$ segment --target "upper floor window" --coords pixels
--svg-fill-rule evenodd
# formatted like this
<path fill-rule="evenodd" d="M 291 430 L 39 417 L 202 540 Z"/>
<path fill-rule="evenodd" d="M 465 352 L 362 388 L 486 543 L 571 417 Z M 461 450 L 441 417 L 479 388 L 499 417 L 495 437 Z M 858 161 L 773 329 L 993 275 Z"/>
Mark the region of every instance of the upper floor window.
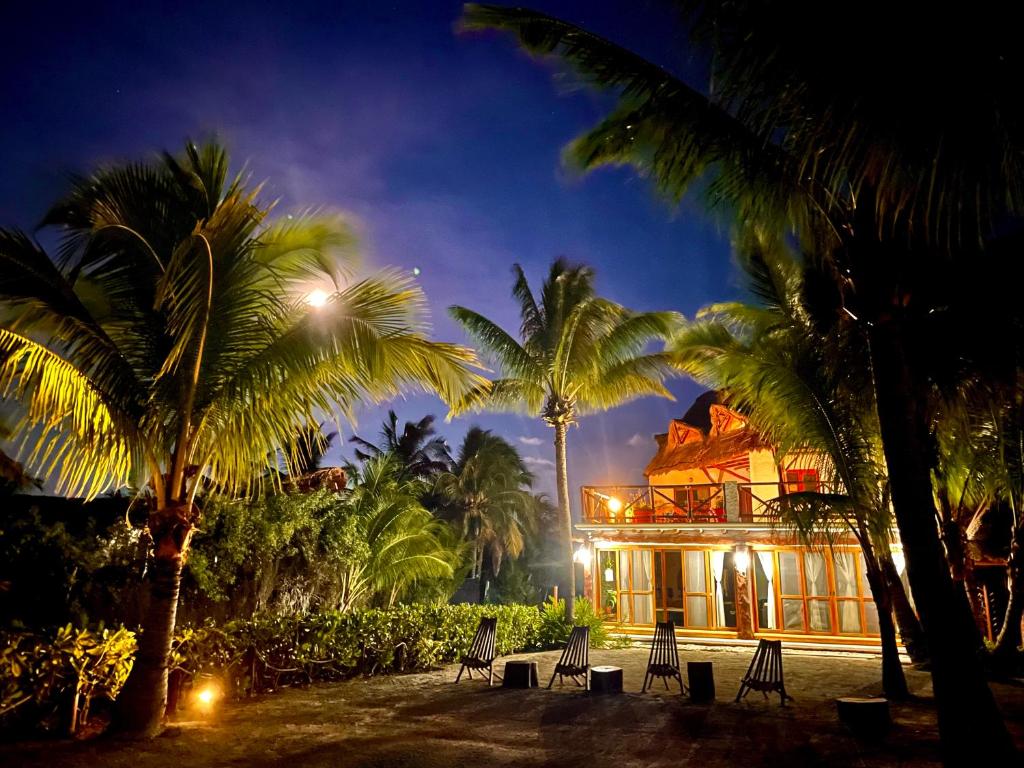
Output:
<path fill-rule="evenodd" d="M 789 469 L 785 471 L 785 475 L 786 493 L 792 493 L 805 491 L 812 492 L 816 492 L 820 490 L 819 476 L 817 469 L 810 468 L 808 469 Z"/>

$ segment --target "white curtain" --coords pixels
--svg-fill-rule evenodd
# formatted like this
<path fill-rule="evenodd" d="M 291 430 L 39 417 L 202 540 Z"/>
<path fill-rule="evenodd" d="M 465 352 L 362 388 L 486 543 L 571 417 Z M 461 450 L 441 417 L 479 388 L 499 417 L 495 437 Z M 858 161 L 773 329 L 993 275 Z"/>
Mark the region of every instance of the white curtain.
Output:
<path fill-rule="evenodd" d="M 724 571 L 724 561 L 725 553 L 721 551 L 712 551 L 710 555 L 712 572 L 714 580 L 716 609 L 716 626 L 721 627 L 725 625 L 725 609 L 721 583 Z"/>
<path fill-rule="evenodd" d="M 759 563 L 767 581 L 767 593 L 766 597 L 767 605 L 767 628 L 773 629 L 777 629 L 776 616 L 773 558 L 771 551 L 757 551 L 756 553 Z"/>

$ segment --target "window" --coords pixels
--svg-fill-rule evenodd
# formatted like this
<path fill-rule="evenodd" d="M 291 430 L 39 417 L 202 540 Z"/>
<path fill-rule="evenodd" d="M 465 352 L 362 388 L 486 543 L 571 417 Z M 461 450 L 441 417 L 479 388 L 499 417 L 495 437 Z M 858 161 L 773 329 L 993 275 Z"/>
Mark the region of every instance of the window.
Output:
<path fill-rule="evenodd" d="M 678 626 L 697 629 L 736 628 L 736 575 L 732 552 L 687 549 L 659 551 L 655 553 L 657 568 L 655 587 L 655 603 L 659 620 L 670 620 Z"/>
<path fill-rule="evenodd" d="M 600 603 L 602 614 L 610 621 L 626 624 L 654 625 L 652 554 L 651 550 L 629 549 L 615 550 L 599 550 L 600 582 Z"/>
<path fill-rule="evenodd" d="M 878 635 L 877 613 L 868 584 L 862 555 L 858 550 L 793 551 L 795 550 L 758 551 L 753 560 L 758 629 L 776 629 L 787 632 L 860 635 Z"/>
<path fill-rule="evenodd" d="M 819 476 L 817 469 L 791 469 L 785 471 L 786 493 L 792 493 L 804 491 L 816 492 L 820 490 Z"/>

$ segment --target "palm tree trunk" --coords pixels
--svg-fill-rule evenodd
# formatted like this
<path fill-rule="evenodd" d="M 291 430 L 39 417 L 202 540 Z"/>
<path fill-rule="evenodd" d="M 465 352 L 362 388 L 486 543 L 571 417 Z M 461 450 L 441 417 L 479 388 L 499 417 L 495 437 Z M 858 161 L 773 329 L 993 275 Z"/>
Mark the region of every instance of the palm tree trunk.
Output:
<path fill-rule="evenodd" d="M 564 590 L 565 608 L 565 616 L 571 626 L 574 620 L 575 586 L 575 569 L 572 544 L 572 522 L 567 470 L 566 439 L 567 426 L 562 420 L 554 424 L 555 434 L 556 480 L 563 539 L 563 554 L 567 558 L 564 572 L 567 586 Z"/>
<path fill-rule="evenodd" d="M 919 620 L 908 598 L 901 578 L 890 553 L 886 550 L 880 550 L 878 557 L 880 570 L 888 587 L 897 626 L 903 643 L 912 661 L 916 664 L 928 663 L 929 657 L 926 639 Z"/>
<path fill-rule="evenodd" d="M 898 320 L 887 319 L 870 326 L 869 333 L 877 405 L 884 453 L 888 468 L 893 505 L 907 561 L 910 584 L 928 641 L 932 662 L 932 673 L 941 741 L 947 765 L 960 765 L 976 756 L 982 747 L 989 757 L 1012 764 L 1017 753 L 985 678 L 979 655 L 981 640 L 964 592 L 953 584 L 940 541 L 930 473 L 928 420 L 920 407 L 925 390 L 916 380 L 906 356 L 904 332 Z"/>
<path fill-rule="evenodd" d="M 998 669 L 1004 670 L 1012 666 L 1022 641 L 1021 628 L 1022 616 L 1024 616 L 1024 523 L 1020 523 L 1015 526 L 1010 553 L 1007 563 L 1007 576 L 1009 591 L 1009 597 L 1002 625 L 993 650 L 993 658 Z"/>
<path fill-rule="evenodd" d="M 909 692 L 899 655 L 893 613 L 892 595 L 870 542 L 865 539 L 862 543 L 862 552 L 864 556 L 868 581 L 877 610 L 882 651 L 882 680 L 884 693 L 887 698 L 895 700 L 904 700 L 909 698 Z"/>
<path fill-rule="evenodd" d="M 116 726 L 119 731 L 132 735 L 151 736 L 160 731 L 167 703 L 169 655 L 174 632 L 182 567 L 193 528 L 193 515 L 183 508 L 167 508 L 150 514 L 148 529 L 154 545 L 154 561 L 149 584 L 149 602 L 141 629 L 136 657 L 131 671 L 117 702 Z"/>

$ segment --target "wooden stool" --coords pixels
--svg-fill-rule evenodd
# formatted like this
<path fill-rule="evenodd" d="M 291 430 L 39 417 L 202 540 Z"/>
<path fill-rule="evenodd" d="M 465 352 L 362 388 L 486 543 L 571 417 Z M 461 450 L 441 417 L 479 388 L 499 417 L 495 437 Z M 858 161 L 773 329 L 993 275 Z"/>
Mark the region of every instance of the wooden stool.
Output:
<path fill-rule="evenodd" d="M 622 668 L 604 665 L 606 666 L 595 666 L 591 668 L 590 687 L 590 691 L 594 693 L 621 693 L 623 689 L 623 672 Z"/>
<path fill-rule="evenodd" d="M 705 661 L 688 661 L 687 666 L 690 696 L 692 701 L 697 703 L 714 701 L 716 695 L 713 671 L 713 663 Z"/>
<path fill-rule="evenodd" d="M 887 699 L 879 697 L 872 698 L 858 697 L 843 697 L 836 699 L 837 712 L 840 720 L 856 736 L 868 739 L 881 739 L 888 733 L 891 723 L 889 704 Z"/>
<path fill-rule="evenodd" d="M 539 686 L 538 677 L 538 667 L 536 662 L 520 660 L 514 660 L 506 662 L 503 674 L 503 687 L 510 688 L 535 688 Z"/>

